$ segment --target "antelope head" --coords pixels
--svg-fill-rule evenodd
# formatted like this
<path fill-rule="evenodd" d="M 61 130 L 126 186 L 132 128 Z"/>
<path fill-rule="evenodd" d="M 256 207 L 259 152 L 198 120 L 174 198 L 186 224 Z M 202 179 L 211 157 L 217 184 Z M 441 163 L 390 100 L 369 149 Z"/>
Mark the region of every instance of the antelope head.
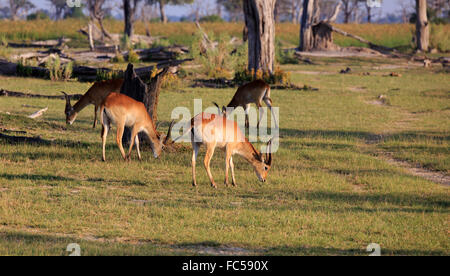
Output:
<path fill-rule="evenodd" d="M 267 151 L 263 156 L 263 153 L 255 154 L 256 161 L 253 165 L 255 172 L 258 178 L 261 182 L 265 182 L 269 171 L 271 167 L 272 163 L 272 146 L 271 148 L 272 143 L 272 139 L 268 141 L 267 146 Z"/>
<path fill-rule="evenodd" d="M 167 133 L 164 137 L 164 135 L 160 135 L 159 139 L 159 143 L 158 145 L 154 145 L 152 146 L 155 158 L 157 158 L 161 153 L 163 149 L 167 147 L 167 144 L 171 135 L 171 131 L 174 124 L 174 121 L 172 121 L 169 126 L 169 128 Z M 155 129 L 156 131 L 156 128 Z"/>

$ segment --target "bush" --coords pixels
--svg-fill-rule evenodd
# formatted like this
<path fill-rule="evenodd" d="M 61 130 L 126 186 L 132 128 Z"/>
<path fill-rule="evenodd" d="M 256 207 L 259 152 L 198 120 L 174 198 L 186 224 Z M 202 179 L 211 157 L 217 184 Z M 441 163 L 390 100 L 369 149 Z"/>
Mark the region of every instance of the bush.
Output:
<path fill-rule="evenodd" d="M 167 39 L 160 39 L 156 40 L 150 47 L 153 48 L 163 47 L 167 47 L 171 46 L 171 44 L 169 40 Z"/>
<path fill-rule="evenodd" d="M 28 15 L 27 18 L 28 21 L 35 20 L 45 20 L 50 19 L 48 15 L 48 14 L 43 11 L 38 11 L 34 13 Z"/>
<path fill-rule="evenodd" d="M 240 84 L 247 83 L 259 79 L 263 80 L 269 84 L 285 85 L 287 86 L 291 84 L 291 72 L 286 72 L 282 70 L 277 66 L 273 73 L 265 72 L 260 69 L 255 73 L 254 70 L 250 70 L 246 69 L 240 71 L 236 71 L 233 79 L 235 83 Z"/>
<path fill-rule="evenodd" d="M 116 51 L 115 55 L 111 60 L 111 62 L 116 63 L 124 63 L 125 61 L 125 59 L 123 55 L 118 51 Z"/>
<path fill-rule="evenodd" d="M 224 22 L 224 19 L 221 17 L 217 15 L 207 15 L 209 16 L 204 16 L 199 19 L 200 22 Z"/>
<path fill-rule="evenodd" d="M 431 24 L 430 37 L 430 44 L 431 48 L 436 48 L 440 52 L 446 52 L 450 51 L 450 37 L 446 31 L 446 26 L 442 24 L 437 25 L 435 24 Z"/>
<path fill-rule="evenodd" d="M 49 71 L 49 78 L 53 81 L 61 80 L 62 78 L 62 74 L 63 70 L 61 68 L 61 64 L 59 56 L 54 57 L 56 58 L 51 58 L 46 62 L 45 66 Z"/>
<path fill-rule="evenodd" d="M 123 75 L 118 71 L 113 70 L 109 71 L 98 69 L 97 72 L 96 77 L 96 81 L 102 81 L 107 80 L 118 79 L 123 78 Z"/>
<path fill-rule="evenodd" d="M 25 65 L 23 60 L 20 60 L 17 65 L 16 69 L 16 73 L 18 76 L 29 77 L 32 75 L 32 68 L 29 66 Z"/>
<path fill-rule="evenodd" d="M 191 47 L 191 56 L 197 61 L 202 64 L 203 73 L 208 77 L 217 79 L 220 78 L 230 78 L 233 76 L 233 72 L 246 65 L 247 59 L 247 50 L 246 43 L 237 47 L 230 42 L 230 37 L 223 34 L 215 38 L 213 34 L 208 34 L 211 41 L 218 41 L 216 48 L 203 48 L 202 43 L 203 39 L 201 34 L 197 33 L 194 41 Z"/>
<path fill-rule="evenodd" d="M 63 73 L 62 75 L 64 80 L 68 80 L 72 77 L 73 69 L 73 62 L 68 62 L 68 63 L 64 65 L 63 69 Z"/>
<path fill-rule="evenodd" d="M 130 49 L 128 53 L 128 56 L 127 61 L 130 63 L 135 63 L 139 62 L 140 58 L 139 56 L 134 50 Z"/>

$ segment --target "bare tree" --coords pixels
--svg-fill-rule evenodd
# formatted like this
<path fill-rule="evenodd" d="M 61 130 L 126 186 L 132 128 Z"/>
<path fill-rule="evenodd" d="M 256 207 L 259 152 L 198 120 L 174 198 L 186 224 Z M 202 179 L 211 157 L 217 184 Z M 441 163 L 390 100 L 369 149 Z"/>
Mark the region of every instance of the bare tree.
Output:
<path fill-rule="evenodd" d="M 158 3 L 160 11 L 161 22 L 166 23 L 168 22 L 168 19 L 165 13 L 165 6 L 170 4 L 173 5 L 178 5 L 189 4 L 193 3 L 194 0 L 147 0 L 147 3 L 152 5 Z"/>
<path fill-rule="evenodd" d="M 274 68 L 275 52 L 275 33 L 274 10 L 276 0 L 243 0 L 244 9 L 245 23 L 247 29 L 248 39 L 248 69 L 256 71 L 259 70 L 272 74 Z"/>
<path fill-rule="evenodd" d="M 28 11 L 29 10 L 35 7 L 34 4 L 33 4 L 27 0 L 9 0 L 10 7 L 9 7 L 11 19 L 14 21 L 15 21 L 19 19 L 21 15 L 26 14 Z"/>
<path fill-rule="evenodd" d="M 140 0 L 123 0 L 123 4 L 124 16 L 125 26 L 124 33 L 130 38 L 133 36 L 134 32 L 134 24 L 136 20 L 136 11 L 139 4 Z"/>
<path fill-rule="evenodd" d="M 416 25 L 416 32 L 417 50 L 422 51 L 428 51 L 429 45 L 429 30 L 430 28 L 429 23 L 427 17 L 427 4 L 426 0 L 416 0 L 416 12 L 417 16 Z"/>
<path fill-rule="evenodd" d="M 303 3 L 303 11 L 301 20 L 300 35 L 300 41 L 299 50 L 302 51 L 310 51 L 313 47 L 313 43 L 312 26 L 314 22 L 314 12 L 315 0 L 304 0 Z"/>
<path fill-rule="evenodd" d="M 243 0 L 216 0 L 217 5 L 224 7 L 230 17 L 231 22 L 232 21 L 237 21 L 242 18 L 243 12 Z"/>
<path fill-rule="evenodd" d="M 108 38 L 111 39 L 111 37 L 104 27 L 103 22 L 103 21 L 105 14 L 103 7 L 103 4 L 104 6 L 106 0 L 88 0 L 87 2 L 87 6 L 89 11 L 90 17 L 93 22 L 97 21 L 98 22 L 103 36 Z"/>
<path fill-rule="evenodd" d="M 358 8 L 358 2 L 361 0 L 341 0 L 342 2 L 342 6 L 344 17 L 344 23 L 349 23 L 352 18 L 355 14 Z"/>
<path fill-rule="evenodd" d="M 62 19 L 66 10 L 68 9 L 67 2 L 66 0 L 47 0 L 54 6 L 55 10 L 55 19 L 58 20 Z"/>
<path fill-rule="evenodd" d="M 399 12 L 401 16 L 403 24 L 404 23 L 408 23 L 411 15 L 414 11 L 414 5 L 412 0 L 397 0 L 397 3 L 399 7 Z"/>

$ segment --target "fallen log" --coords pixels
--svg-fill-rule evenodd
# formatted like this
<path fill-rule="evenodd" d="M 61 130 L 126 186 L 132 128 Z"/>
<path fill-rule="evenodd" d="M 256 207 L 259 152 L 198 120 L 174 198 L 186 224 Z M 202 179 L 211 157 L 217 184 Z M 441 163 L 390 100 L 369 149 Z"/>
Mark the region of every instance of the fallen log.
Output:
<path fill-rule="evenodd" d="M 11 97 L 15 97 L 34 98 L 39 98 L 54 99 L 58 99 L 65 100 L 65 99 L 64 95 L 60 96 L 54 96 L 35 94 L 30 94 L 21 92 L 7 91 L 9 90 L 0 89 L 0 96 Z M 82 96 L 82 94 L 74 94 L 69 96 L 71 96 L 71 99 L 77 100 L 81 98 Z"/>
<path fill-rule="evenodd" d="M 392 48 L 387 47 L 375 44 L 363 38 L 353 34 L 351 34 L 336 27 L 331 25 L 332 24 L 328 24 L 332 31 L 345 36 L 350 37 L 368 45 L 371 49 L 375 50 L 383 54 L 392 55 L 394 55 L 398 57 L 405 57 L 408 55 L 401 54 L 396 50 Z"/>
<path fill-rule="evenodd" d="M 60 46 L 70 41 L 70 39 L 66 38 L 60 38 L 62 39 L 55 40 L 35 41 L 27 43 L 26 42 L 20 43 L 8 42 L 8 47 L 19 48 L 52 48 Z"/>
<path fill-rule="evenodd" d="M 99 72 L 106 73 L 111 73 L 118 78 L 123 78 L 124 71 L 121 70 L 115 71 L 109 68 L 97 68 L 85 66 L 73 66 L 72 76 L 75 77 L 80 81 L 85 81 L 90 82 L 98 80 Z M 0 74 L 5 75 L 17 75 L 17 70 L 18 64 L 9 62 L 4 60 L 0 60 Z M 27 76 L 37 77 L 41 78 L 45 78 L 49 76 L 49 70 L 45 68 L 41 67 L 37 67 L 27 66 Z M 156 65 L 158 69 L 162 69 L 172 67 L 176 67 L 183 63 L 187 61 L 191 61 L 193 59 L 185 59 L 181 60 L 165 60 L 161 62 Z M 146 80 L 150 78 L 150 74 L 153 70 L 155 66 L 148 66 L 135 69 L 136 73 L 141 79 Z"/>

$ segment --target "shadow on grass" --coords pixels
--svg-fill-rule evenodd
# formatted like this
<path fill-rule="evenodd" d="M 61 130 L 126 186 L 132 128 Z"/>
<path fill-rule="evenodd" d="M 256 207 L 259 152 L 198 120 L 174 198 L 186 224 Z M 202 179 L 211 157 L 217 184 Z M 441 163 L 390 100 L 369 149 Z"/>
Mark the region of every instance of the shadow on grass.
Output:
<path fill-rule="evenodd" d="M 0 178 L 8 180 L 15 180 L 19 179 L 23 180 L 44 181 L 60 181 L 75 182 L 79 181 L 80 182 L 85 181 L 89 182 L 112 183 L 116 183 L 127 186 L 131 186 L 135 185 L 140 186 L 146 186 L 146 183 L 142 182 L 138 180 L 106 180 L 102 178 L 89 178 L 85 180 L 83 179 L 78 179 L 66 177 L 52 175 L 48 174 L 44 175 L 36 174 L 8 174 L 4 173 L 0 174 Z"/>
<path fill-rule="evenodd" d="M 267 249 L 267 255 L 325 255 L 323 256 L 335 255 L 339 256 L 344 255 L 356 255 L 367 256 L 371 254 L 371 252 L 367 252 L 364 247 L 364 249 L 347 249 L 349 250 L 335 248 L 315 247 L 296 247 L 283 246 L 279 247 L 275 247 Z M 448 252 L 441 250 L 415 250 L 397 249 L 383 248 L 381 245 L 381 255 L 389 255 L 393 256 L 412 255 L 426 256 L 433 255 L 448 255 Z"/>

